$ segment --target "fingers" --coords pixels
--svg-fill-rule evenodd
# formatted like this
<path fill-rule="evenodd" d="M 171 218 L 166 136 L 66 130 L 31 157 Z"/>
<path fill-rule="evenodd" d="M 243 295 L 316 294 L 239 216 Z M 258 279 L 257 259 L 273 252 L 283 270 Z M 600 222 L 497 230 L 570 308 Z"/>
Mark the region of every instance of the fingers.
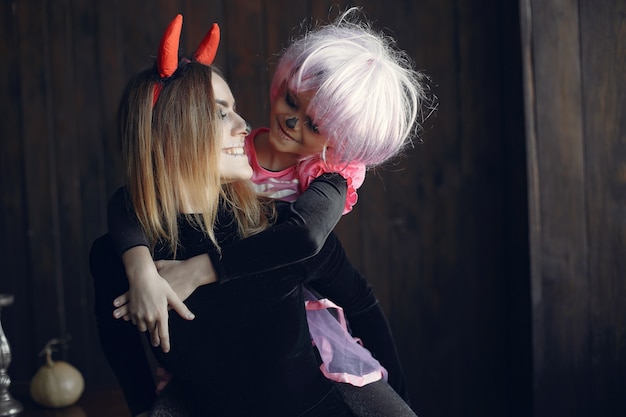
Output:
<path fill-rule="evenodd" d="M 149 332 L 150 342 L 152 346 L 157 347 L 160 345 L 164 353 L 168 353 L 170 349 L 169 331 L 168 324 L 168 316 L 164 314 L 163 319 L 151 320 L 139 319 L 126 315 L 124 318 L 128 317 L 137 327 L 140 332 Z"/>
<path fill-rule="evenodd" d="M 148 316 L 137 313 L 133 313 L 129 311 L 122 317 L 126 318 L 124 319 L 129 318 L 131 322 L 135 325 L 140 332 L 146 332 L 150 330 L 151 336 L 156 326 L 159 318 L 152 318 Z"/>
<path fill-rule="evenodd" d="M 149 329 L 150 329 L 150 341 L 153 347 L 157 347 L 160 345 L 163 352 L 168 353 L 170 349 L 168 322 L 167 318 L 164 320 L 158 321 L 148 324 L 144 322 L 140 323 Z M 139 330 L 144 331 L 146 330 L 141 330 L 142 327 L 138 326 Z"/>
<path fill-rule="evenodd" d="M 133 323 L 134 324 L 135 324 L 140 332 L 146 332 L 148 329 L 148 324 L 143 320 L 141 320 L 131 319 Z"/>
<path fill-rule="evenodd" d="M 187 320 L 192 320 L 196 317 L 195 316 L 180 299 L 170 299 L 170 304 L 173 309 L 183 318 Z"/>
<path fill-rule="evenodd" d="M 128 307 L 129 297 L 129 293 L 127 292 L 119 296 L 113 300 L 113 304 L 116 308 L 113 313 L 113 316 L 117 319 L 123 317 L 125 321 L 129 320 L 128 313 L 129 315 Z"/>
<path fill-rule="evenodd" d="M 124 305 L 114 310 L 113 315 L 116 319 L 118 319 L 124 317 L 127 322 L 129 320 L 125 318 L 128 317 L 128 306 L 126 305 Z"/>
<path fill-rule="evenodd" d="M 152 346 L 157 347 L 160 343 L 161 345 L 162 340 L 160 336 L 160 328 L 159 323 L 158 321 L 154 323 L 153 327 L 150 328 L 152 329 L 150 332 L 150 338 Z"/>
<path fill-rule="evenodd" d="M 125 293 L 118 297 L 113 300 L 113 305 L 116 307 L 120 307 L 128 303 L 129 299 L 128 296 L 128 292 Z"/>
<path fill-rule="evenodd" d="M 157 328 L 160 338 L 161 349 L 164 353 L 168 353 L 170 349 L 170 345 L 169 334 L 168 324 L 167 320 L 158 323 Z M 153 346 L 158 346 L 158 343 L 154 345 L 154 339 L 153 341 Z"/>
<path fill-rule="evenodd" d="M 153 336 L 152 341 L 154 347 L 158 346 L 160 340 L 161 347 L 164 353 L 168 353 L 170 349 L 170 344 L 168 323 L 167 316 L 165 316 L 165 319 L 158 322 L 155 330 L 158 330 L 159 341 Z M 170 306 L 182 317 L 188 320 L 193 320 L 195 317 L 193 313 L 189 310 L 183 302 L 178 299 L 178 297 L 173 297 L 175 298 L 170 299 Z"/>

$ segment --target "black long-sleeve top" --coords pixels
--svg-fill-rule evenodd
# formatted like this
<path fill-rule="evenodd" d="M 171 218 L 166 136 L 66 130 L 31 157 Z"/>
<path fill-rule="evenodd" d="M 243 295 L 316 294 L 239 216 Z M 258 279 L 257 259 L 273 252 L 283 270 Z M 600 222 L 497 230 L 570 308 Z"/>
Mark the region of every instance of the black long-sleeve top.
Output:
<path fill-rule="evenodd" d="M 285 411 L 286 415 L 297 412 L 301 407 L 313 404 L 327 392 L 330 383 L 321 376 L 317 359 L 312 350 L 303 306 L 302 285 L 306 284 L 342 305 L 355 333 L 389 371 L 391 385 L 406 399 L 403 375 L 387 323 L 369 284 L 349 263 L 337 238 L 328 234 L 340 216 L 343 202 L 345 186 L 339 176 L 328 175 L 314 182 L 295 204 L 280 206 L 281 216 L 276 226 L 254 237 L 235 242 L 234 231 L 227 228 L 217 230 L 223 256 L 219 257 L 212 244 L 195 229 L 187 224 L 181 224 L 182 251 L 178 256 L 182 259 L 208 252 L 219 272 L 220 283 L 200 287 L 185 302 L 196 314 L 196 319 L 188 323 L 173 313 L 170 317 L 171 352 L 165 355 L 158 349 L 154 352 L 161 364 L 172 371 L 197 401 L 197 406 L 211 412 L 240 407 L 243 416 L 252 403 L 257 411 L 259 403 Z M 138 358 L 139 349 L 128 350 L 124 340 L 137 335 L 126 329 L 127 338 L 103 334 L 102 328 L 129 326 L 124 322 L 112 323 L 109 308 L 99 314 L 103 346 L 126 394 L 131 410 L 141 411 L 151 404 L 153 387 L 143 359 Z M 96 242 L 92 251 L 91 266 L 96 282 L 116 277 L 116 281 L 124 282 L 123 268 L 109 240 L 105 238 Z M 155 259 L 168 259 L 171 255 L 166 247 L 156 247 Z M 109 301 L 126 290 L 118 288 L 107 295 Z M 220 393 L 206 404 L 207 393 Z M 218 224 L 233 224 L 227 219 L 221 219 Z M 121 240 L 131 241 L 126 234 Z"/>

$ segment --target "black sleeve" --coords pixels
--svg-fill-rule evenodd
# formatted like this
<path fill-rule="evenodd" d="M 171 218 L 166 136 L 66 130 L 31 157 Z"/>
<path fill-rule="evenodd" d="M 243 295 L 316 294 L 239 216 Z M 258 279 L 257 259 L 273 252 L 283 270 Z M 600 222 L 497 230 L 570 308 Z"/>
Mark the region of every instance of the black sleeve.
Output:
<path fill-rule="evenodd" d="M 219 281 L 223 283 L 235 278 L 264 272 L 302 261 L 317 254 L 322 247 L 327 237 L 341 217 L 346 198 L 347 186 L 346 181 L 340 174 L 323 174 L 312 182 L 307 190 L 294 202 L 289 205 L 277 224 L 262 232 L 224 247 L 221 254 L 209 251 L 209 254 L 219 277 Z"/>
<path fill-rule="evenodd" d="M 155 385 L 151 370 L 140 334 L 135 326 L 130 322 L 114 318 L 112 300 L 129 289 L 120 258 L 116 254 L 110 236 L 106 235 L 94 241 L 90 253 L 90 270 L 94 280 L 96 322 L 101 346 L 108 362 L 114 372 L 121 387 L 130 410 L 133 415 L 149 410 L 155 400 Z"/>
<path fill-rule="evenodd" d="M 113 195 L 109 201 L 107 211 L 107 217 L 109 233 L 115 247 L 117 254 L 121 256 L 125 252 L 135 246 L 149 246 L 144 232 L 136 216 L 127 193 L 124 188 L 119 188 Z"/>
<path fill-rule="evenodd" d="M 370 285 L 361 273 L 355 269 L 349 261 L 338 238 L 332 233 L 327 239 L 325 244 L 316 257 L 306 262 L 310 280 L 307 285 L 342 307 L 351 329 L 351 333 L 362 340 L 364 345 L 372 354 L 388 371 L 388 382 L 397 393 L 408 403 L 409 396 L 405 382 L 404 375 L 391 330 L 383 311 Z"/>
<path fill-rule="evenodd" d="M 313 256 L 319 251 L 327 237 L 341 217 L 347 194 L 347 182 L 340 174 L 328 173 L 316 178 L 305 192 L 293 203 L 283 210 L 277 224 L 258 234 L 222 247 L 220 253 L 214 249 L 208 252 L 221 283 L 240 277 L 268 271 L 298 262 Z M 119 256 L 132 247 L 141 245 L 149 246 L 144 233 L 135 215 L 125 191 L 121 187 L 112 197 L 108 206 L 108 222 L 109 232 Z"/>

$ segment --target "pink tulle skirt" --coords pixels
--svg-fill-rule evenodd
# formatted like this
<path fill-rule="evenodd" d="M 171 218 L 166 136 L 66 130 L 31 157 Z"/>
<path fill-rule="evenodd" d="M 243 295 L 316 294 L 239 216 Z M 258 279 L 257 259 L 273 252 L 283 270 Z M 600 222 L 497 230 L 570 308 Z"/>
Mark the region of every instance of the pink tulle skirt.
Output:
<path fill-rule="evenodd" d="M 387 372 L 384 368 L 361 343 L 348 332 L 343 309 L 327 299 L 319 299 L 309 291 L 304 289 L 305 304 L 308 324 L 313 344 L 318 350 L 322 359 L 321 371 L 328 379 L 349 384 L 360 387 L 382 379 L 387 380 Z M 330 313 L 331 308 L 336 310 L 337 317 Z"/>

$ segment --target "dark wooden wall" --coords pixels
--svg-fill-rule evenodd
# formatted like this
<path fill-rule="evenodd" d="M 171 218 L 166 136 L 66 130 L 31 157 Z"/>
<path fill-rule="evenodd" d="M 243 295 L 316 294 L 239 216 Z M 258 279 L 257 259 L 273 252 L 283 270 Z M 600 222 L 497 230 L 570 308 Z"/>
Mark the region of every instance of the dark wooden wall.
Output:
<path fill-rule="evenodd" d="M 436 115 L 426 121 L 423 140 L 396 165 L 369 175 L 355 210 L 343 219 L 338 229 L 351 258 L 373 284 L 394 330 L 416 410 L 423 416 L 466 416 L 527 415 L 531 405 L 529 296 L 525 170 L 518 4 L 503 0 L 482 0 L 473 5 L 456 1 L 388 1 L 360 1 L 378 28 L 385 28 L 431 77 L 440 105 Z M 274 56 L 308 15 L 327 20 L 332 1 L 84 1 L 20 1 L 1 2 L 2 29 L 0 79 L 2 114 L 1 177 L 3 206 L 1 251 L 6 268 L 0 291 L 16 294 L 15 304 L 3 313 L 3 322 L 14 352 L 10 373 L 15 383 L 27 382 L 39 364 L 37 354 L 47 339 L 68 333 L 74 338 L 68 350 L 59 353 L 82 370 L 90 387 L 114 382 L 99 350 L 92 314 L 92 287 L 86 259 L 91 241 L 105 230 L 105 206 L 108 196 L 121 184 L 114 128 L 116 104 L 127 77 L 150 62 L 165 26 L 178 11 L 185 15 L 182 49 L 191 53 L 212 21 L 221 23 L 223 36 L 217 62 L 229 77 L 241 113 L 256 127 L 267 122 L 267 94 Z"/>
<path fill-rule="evenodd" d="M 0 292 L 15 294 L 15 304 L 2 311 L 2 322 L 14 352 L 10 373 L 14 384 L 26 384 L 41 362 L 36 355 L 50 337 L 72 334 L 71 346 L 58 354 L 82 370 L 90 387 L 115 383 L 99 349 L 92 312 L 93 296 L 86 255 L 94 238 L 105 232 L 105 208 L 108 197 L 122 182 L 114 132 L 116 105 L 125 82 L 136 70 L 150 64 L 164 27 L 178 11 L 185 16 L 181 49 L 192 52 L 212 21 L 222 24 L 222 41 L 216 62 L 227 74 L 242 114 L 255 126 L 267 123 L 269 81 L 276 55 L 308 15 L 328 21 L 330 5 L 362 5 L 378 28 L 385 28 L 430 76 L 440 103 L 437 114 L 426 121 L 423 139 L 399 163 L 369 175 L 354 211 L 343 219 L 337 229 L 352 260 L 373 284 L 394 330 L 416 411 L 422 416 L 541 416 L 565 404 L 570 415 L 610 415 L 611 403 L 624 404 L 626 385 L 624 367 L 624 273 L 624 169 L 618 160 L 624 149 L 624 123 L 619 112 L 624 107 L 624 10 L 618 1 L 572 1 L 521 1 L 524 48 L 520 46 L 520 3 L 507 0 L 395 0 L 333 1 L 275 0 L 172 1 L 0 0 L 0 237 Z M 523 90 L 527 95 L 526 113 L 541 116 L 529 121 L 529 189 L 527 177 Z M 535 9 L 548 13 L 537 19 Z M 541 59 L 559 70 L 552 72 Z"/>
<path fill-rule="evenodd" d="M 626 261 L 626 158 L 626 3 L 622 1 L 546 1 L 524 0 L 522 6 L 523 56 L 527 123 L 530 218 L 534 396 L 534 411 L 537 416 L 565 415 L 626 416 Z"/>

